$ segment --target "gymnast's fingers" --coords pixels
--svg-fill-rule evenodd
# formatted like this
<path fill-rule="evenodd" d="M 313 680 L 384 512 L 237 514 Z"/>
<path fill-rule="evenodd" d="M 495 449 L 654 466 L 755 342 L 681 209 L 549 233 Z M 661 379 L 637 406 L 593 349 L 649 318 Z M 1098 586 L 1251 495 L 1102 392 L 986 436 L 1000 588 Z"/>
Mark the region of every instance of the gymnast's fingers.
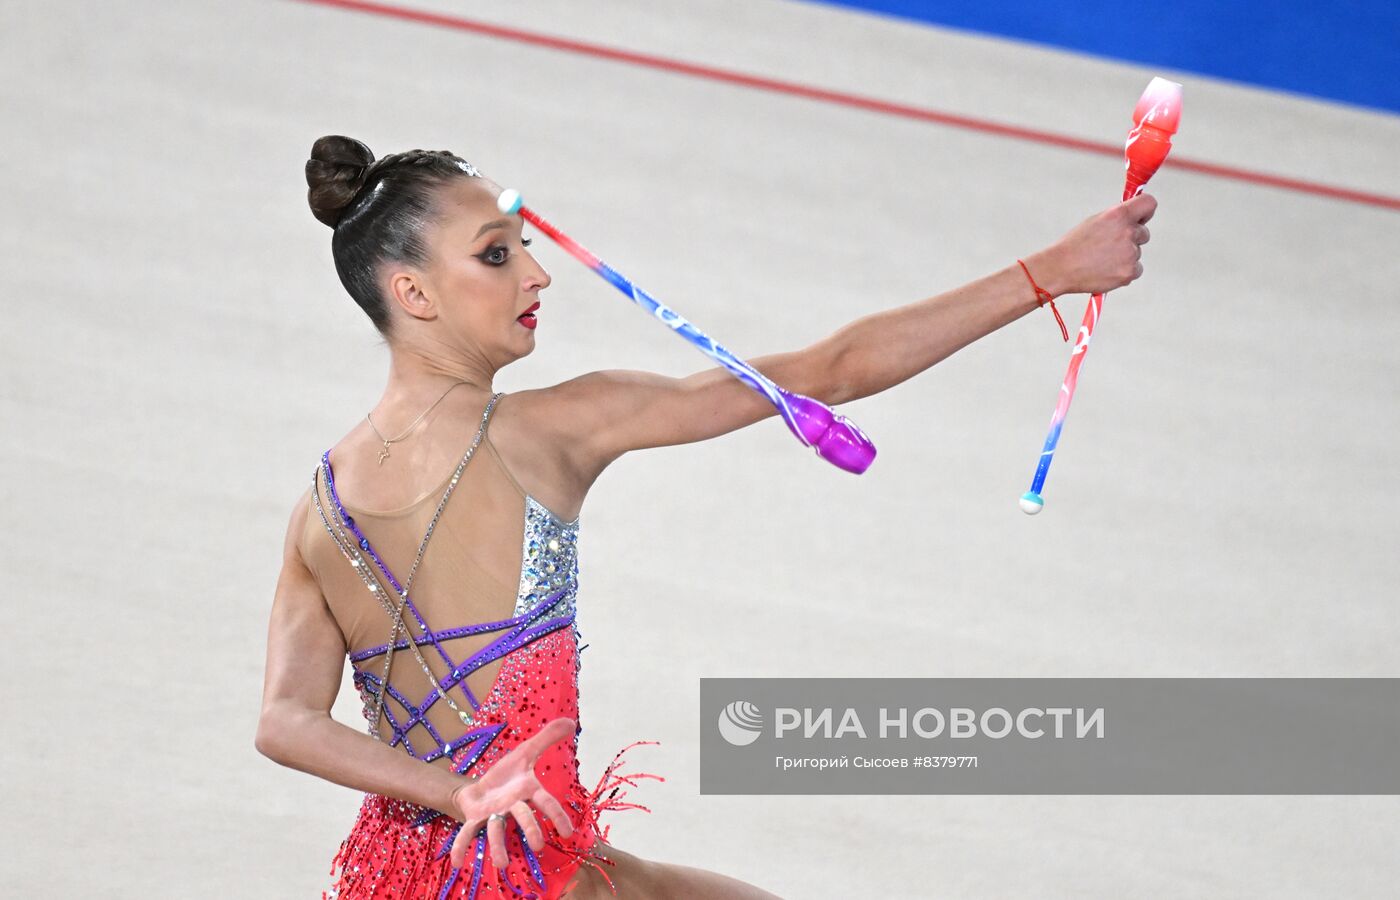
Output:
<path fill-rule="evenodd" d="M 1143 193 L 1125 201 L 1126 210 L 1132 220 L 1140 224 L 1144 224 L 1151 219 L 1157 207 L 1157 201 L 1151 194 Z"/>
<path fill-rule="evenodd" d="M 573 825 L 561 803 L 545 789 L 541 788 L 531 799 L 537 809 L 544 813 L 563 837 L 570 837 L 573 831 Z"/>
<path fill-rule="evenodd" d="M 504 826 L 504 818 L 492 816 L 487 822 L 487 835 L 490 858 L 497 869 L 505 869 L 509 863 Z"/>
<path fill-rule="evenodd" d="M 1135 243 L 1140 245 L 1147 243 L 1150 239 L 1150 232 L 1146 225 L 1139 225 L 1136 230 L 1135 235 Z"/>
<path fill-rule="evenodd" d="M 517 752 L 533 763 L 544 751 L 560 740 L 575 733 L 576 727 L 576 720 L 566 716 L 554 719 L 544 725 L 538 732 L 519 744 L 513 752 Z"/>
<path fill-rule="evenodd" d="M 460 868 L 464 865 L 467 852 L 468 845 L 475 841 L 476 831 L 469 831 L 465 826 L 458 830 L 450 850 L 450 861 L 453 868 Z"/>
<path fill-rule="evenodd" d="M 527 845 L 533 850 L 538 851 L 542 849 L 544 842 L 542 830 L 533 811 L 525 801 L 521 799 L 510 808 L 513 815 L 523 831 Z"/>

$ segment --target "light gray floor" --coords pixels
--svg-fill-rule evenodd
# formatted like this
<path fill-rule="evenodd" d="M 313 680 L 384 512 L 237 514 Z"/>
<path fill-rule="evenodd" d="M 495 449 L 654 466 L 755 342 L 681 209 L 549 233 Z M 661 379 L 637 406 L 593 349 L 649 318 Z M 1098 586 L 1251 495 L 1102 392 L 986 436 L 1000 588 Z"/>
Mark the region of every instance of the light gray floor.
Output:
<path fill-rule="evenodd" d="M 387 354 L 334 277 L 327 230 L 308 213 L 301 164 L 317 135 L 348 132 L 383 154 L 413 147 L 456 149 L 743 357 L 803 346 L 859 315 L 945 291 L 1037 249 L 1116 197 L 1122 164 L 1111 159 L 865 113 L 296 1 L 212 4 L 12 2 L 0 9 L 5 140 L 0 256 L 6 283 L 0 394 L 6 644 L 12 706 L 0 759 L 5 804 L 0 881 L 14 897 L 316 897 L 360 797 L 273 764 L 253 751 L 266 623 L 286 518 L 321 453 L 375 402 Z M 878 443 L 881 457 L 864 477 L 847 476 L 805 454 L 775 419 L 709 443 L 632 454 L 602 477 L 582 514 L 583 768 L 587 782 L 625 742 L 661 740 L 628 758 L 669 778 L 633 793 L 654 811 L 611 814 L 613 843 L 640 855 L 725 871 L 788 897 L 1391 896 L 1400 807 L 1397 797 L 700 797 L 696 715 L 699 676 L 1397 675 L 1395 441 L 1400 435 L 1400 217 L 1393 212 L 1165 169 L 1151 185 L 1160 202 L 1142 281 L 1110 296 L 1037 520 L 1018 512 L 1068 354 L 1047 312 L 1026 318 L 905 384 L 844 408 Z M 551 3 L 418 6 L 1116 143 L 1152 70 L 785 1 Z M 1187 86 L 1180 155 L 1400 195 L 1400 119 L 1176 74 Z M 544 385 L 599 367 L 691 373 L 707 362 L 545 241 L 536 249 L 555 277 L 536 353 L 497 380 L 504 390 Z M 348 684 L 336 716 L 362 725 Z"/>

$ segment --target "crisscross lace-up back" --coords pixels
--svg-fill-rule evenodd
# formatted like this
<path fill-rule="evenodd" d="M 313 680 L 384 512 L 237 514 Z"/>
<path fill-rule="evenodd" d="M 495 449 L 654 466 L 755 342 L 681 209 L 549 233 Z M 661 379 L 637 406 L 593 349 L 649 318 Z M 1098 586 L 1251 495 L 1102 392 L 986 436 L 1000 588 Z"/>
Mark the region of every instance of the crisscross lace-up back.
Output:
<path fill-rule="evenodd" d="M 521 487 L 491 443 L 488 428 L 498 393 L 487 404 L 472 443 L 438 487 L 395 509 L 374 510 L 347 503 L 337 486 L 330 449 L 323 454 L 310 493 L 312 509 L 301 536 L 301 550 L 343 632 L 372 734 L 418 759 L 467 775 L 480 775 L 556 717 L 578 720 L 579 633 L 576 626 L 578 518 L 565 523 Z M 598 816 L 608 810 L 647 809 L 626 799 L 629 787 L 656 774 L 618 772 L 623 754 L 640 740 L 620 749 L 591 791 L 579 780 L 578 747 L 579 723 L 572 739 L 546 747 L 534 764 L 542 786 L 562 803 L 574 827 L 568 839 L 546 819 L 541 822 L 546 845 L 538 853 L 530 848 L 518 823 L 508 837 L 509 868 L 499 871 L 485 862 L 486 833 L 479 828 L 469 851 L 470 868 L 453 869 L 445 856 L 463 823 L 434 809 L 377 794 L 367 794 L 356 822 L 332 864 L 337 896 L 436 896 L 443 900 L 475 900 L 503 896 L 560 897 L 581 865 L 603 870 L 613 862 L 591 850 L 608 835 Z M 391 625 L 400 621 L 406 632 L 389 641 Z"/>
<path fill-rule="evenodd" d="M 365 717 L 379 738 L 427 761 L 445 760 L 464 745 L 465 732 L 479 720 L 478 708 L 491 705 L 505 656 L 523 644 L 521 639 L 542 636 L 544 626 L 572 627 L 575 592 L 577 521 L 564 523 L 524 492 L 490 443 L 486 433 L 498 393 L 483 411 L 480 426 L 457 466 L 435 489 L 394 510 L 374 510 L 350 504 L 339 493 L 329 449 L 315 472 L 313 506 L 303 537 L 303 553 L 350 645 L 350 657 L 365 706 Z M 400 620 L 414 638 L 412 646 L 401 630 L 392 645 L 387 640 L 401 606 Z M 426 666 L 460 712 L 454 712 L 424 671 Z M 390 666 L 387 691 L 383 690 L 385 660 Z M 381 701 L 384 715 L 374 715 Z"/>

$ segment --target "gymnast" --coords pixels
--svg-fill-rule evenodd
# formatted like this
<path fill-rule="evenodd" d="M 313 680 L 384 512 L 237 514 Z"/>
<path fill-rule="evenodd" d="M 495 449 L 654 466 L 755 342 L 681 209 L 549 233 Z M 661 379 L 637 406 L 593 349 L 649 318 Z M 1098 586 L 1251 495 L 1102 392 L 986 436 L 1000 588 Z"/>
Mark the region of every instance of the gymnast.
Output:
<path fill-rule="evenodd" d="M 628 451 L 697 442 L 735 431 L 775 414 L 774 405 L 730 373 L 714 366 L 681 378 L 630 370 L 592 371 L 550 386 L 504 394 L 493 389 L 497 372 L 534 351 L 550 277 L 529 252 L 521 218 L 498 210 L 502 189 L 452 152 L 413 150 L 378 158 L 357 139 L 331 134 L 315 141 L 305 168 L 310 209 L 331 230 L 334 265 L 343 285 L 386 341 L 390 367 L 382 396 L 366 416 L 319 456 L 309 485 L 292 506 L 269 624 L 264 691 L 255 746 L 278 763 L 365 793 L 358 816 L 334 858 L 324 899 L 379 898 L 773 898 L 774 894 L 720 873 L 637 857 L 609 843 L 601 812 L 645 808 L 632 799 L 656 774 L 625 771 L 622 747 L 592 789 L 582 783 L 577 756 L 580 635 L 576 621 L 579 515 L 588 490 L 605 468 Z M 780 387 L 832 407 L 885 391 L 1061 295 L 1112 291 L 1138 279 L 1155 198 L 1142 194 L 1090 216 L 1051 245 L 963 286 L 917 302 L 864 315 L 805 348 L 749 359 L 747 363 Z M 330 716 L 348 658 L 363 706 L 367 734 Z"/>

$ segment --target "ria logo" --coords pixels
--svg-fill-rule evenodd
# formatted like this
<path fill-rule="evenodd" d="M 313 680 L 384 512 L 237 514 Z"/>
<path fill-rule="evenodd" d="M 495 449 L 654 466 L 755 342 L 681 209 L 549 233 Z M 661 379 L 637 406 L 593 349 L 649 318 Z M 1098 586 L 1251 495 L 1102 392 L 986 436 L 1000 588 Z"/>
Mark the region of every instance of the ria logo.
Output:
<path fill-rule="evenodd" d="M 725 707 L 720 714 L 717 723 L 720 734 L 731 744 L 737 746 L 744 746 L 752 743 L 760 736 L 762 727 L 762 712 L 749 701 L 741 700 L 732 702 Z"/>

